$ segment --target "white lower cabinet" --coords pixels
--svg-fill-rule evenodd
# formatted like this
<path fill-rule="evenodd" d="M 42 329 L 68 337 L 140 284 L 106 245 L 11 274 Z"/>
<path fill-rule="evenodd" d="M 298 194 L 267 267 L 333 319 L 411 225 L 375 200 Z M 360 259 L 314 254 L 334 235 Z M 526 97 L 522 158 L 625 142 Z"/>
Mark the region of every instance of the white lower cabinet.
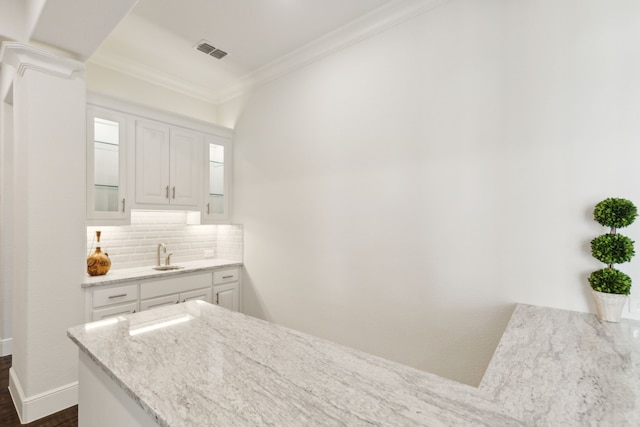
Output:
<path fill-rule="evenodd" d="M 121 304 L 110 307 L 103 308 L 99 309 L 93 309 L 91 319 L 93 321 L 101 320 L 122 315 L 131 314 L 137 312 L 137 301 L 133 303 Z"/>
<path fill-rule="evenodd" d="M 177 276 L 160 280 L 153 280 L 142 282 L 140 286 L 140 309 L 143 310 L 184 302 L 188 300 L 200 299 L 210 303 L 212 302 L 212 273 L 202 273 Z"/>
<path fill-rule="evenodd" d="M 240 268 L 235 267 L 226 269 L 195 273 L 185 273 L 164 278 L 144 279 L 139 279 L 134 283 L 114 285 L 107 285 L 86 289 L 86 315 L 87 321 L 95 321 L 117 316 L 193 300 L 200 300 L 219 305 L 228 309 L 236 311 L 240 310 L 241 289 L 240 284 Z"/>
<path fill-rule="evenodd" d="M 240 269 L 237 268 L 215 271 L 213 275 L 214 278 L 213 283 L 213 303 L 231 310 L 239 311 L 239 302 L 240 298 L 239 291 Z"/>
<path fill-rule="evenodd" d="M 140 305 L 140 309 L 141 311 L 188 301 L 193 300 L 201 300 L 212 303 L 212 291 L 210 285 L 209 287 L 181 293 L 141 300 Z"/>
<path fill-rule="evenodd" d="M 177 304 L 179 301 L 179 294 L 170 295 L 159 297 L 141 300 L 140 305 L 140 310 L 142 311 L 160 307 L 170 305 Z"/>
<path fill-rule="evenodd" d="M 184 292 L 180 293 L 179 298 L 179 302 L 184 302 L 194 300 L 201 300 L 206 301 L 212 303 L 212 292 L 211 287 L 207 288 L 201 289 L 188 292 Z"/>

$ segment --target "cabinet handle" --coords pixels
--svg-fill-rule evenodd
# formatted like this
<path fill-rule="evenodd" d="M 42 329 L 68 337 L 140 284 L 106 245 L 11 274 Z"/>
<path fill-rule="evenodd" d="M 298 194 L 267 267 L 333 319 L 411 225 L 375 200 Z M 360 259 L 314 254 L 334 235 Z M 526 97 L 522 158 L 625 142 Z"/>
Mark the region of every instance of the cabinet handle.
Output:
<path fill-rule="evenodd" d="M 113 299 L 122 297 L 126 297 L 127 296 L 126 292 L 125 294 L 121 294 L 109 296 L 108 299 Z"/>
<path fill-rule="evenodd" d="M 134 313 L 135 315 L 136 311 L 135 308 L 132 313 Z"/>
<path fill-rule="evenodd" d="M 216 305 L 219 305 L 219 293 L 216 293 Z"/>
<path fill-rule="evenodd" d="M 172 191 L 172 198 L 175 199 L 176 197 L 176 188 L 177 187 L 173 186 Z"/>
<path fill-rule="evenodd" d="M 235 276 L 231 275 L 227 275 L 229 276 L 224 276 L 221 278 L 225 279 L 232 278 Z"/>
<path fill-rule="evenodd" d="M 168 200 L 169 198 L 169 187 L 167 184 L 165 191 L 166 189 L 165 196 Z"/>
<path fill-rule="evenodd" d="M 125 213 L 125 203 L 126 199 L 124 197 L 122 200 L 122 213 Z"/>
<path fill-rule="evenodd" d="M 207 203 L 207 214 L 210 214 L 210 203 Z"/>

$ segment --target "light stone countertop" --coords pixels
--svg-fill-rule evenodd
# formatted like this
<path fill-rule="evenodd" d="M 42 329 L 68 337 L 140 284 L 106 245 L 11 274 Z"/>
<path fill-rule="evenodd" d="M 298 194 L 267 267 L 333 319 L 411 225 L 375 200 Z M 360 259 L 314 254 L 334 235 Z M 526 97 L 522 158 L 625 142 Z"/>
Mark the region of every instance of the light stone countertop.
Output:
<path fill-rule="evenodd" d="M 600 322 L 595 315 L 527 305 L 517 305 L 480 385 L 479 389 L 489 395 L 511 415 L 533 426 L 640 426 L 640 321 L 624 319 L 619 323 Z"/>
<path fill-rule="evenodd" d="M 68 335 L 109 377 L 162 426 L 202 425 L 384 425 L 501 426 L 510 425 L 545 426 L 640 426 L 640 321 L 624 320 L 618 324 L 597 321 L 596 315 L 518 304 L 479 388 L 475 388 L 200 301 L 194 301 L 112 319 L 104 326 L 96 327 L 96 322 L 69 329 Z M 188 321 L 136 335 L 135 331 L 150 325 L 160 325 L 177 317 Z"/>
<path fill-rule="evenodd" d="M 525 425 L 503 413 L 499 406 L 489 401 L 478 389 L 283 327 L 200 301 L 191 302 L 155 309 L 69 329 L 68 335 L 101 369 L 161 426 L 249 426 L 266 425 L 289 426 L 325 425 L 462 426 L 516 426 Z"/>
<path fill-rule="evenodd" d="M 213 258 L 209 259 L 174 263 L 185 268 L 180 269 L 163 271 L 154 270 L 152 266 L 148 266 L 125 269 L 110 270 L 106 275 L 98 276 L 90 276 L 86 275 L 82 285 L 83 288 L 87 288 L 105 285 L 130 282 L 136 280 L 174 276 L 188 273 L 192 273 L 208 271 L 230 267 L 241 266 L 241 261 Z"/>

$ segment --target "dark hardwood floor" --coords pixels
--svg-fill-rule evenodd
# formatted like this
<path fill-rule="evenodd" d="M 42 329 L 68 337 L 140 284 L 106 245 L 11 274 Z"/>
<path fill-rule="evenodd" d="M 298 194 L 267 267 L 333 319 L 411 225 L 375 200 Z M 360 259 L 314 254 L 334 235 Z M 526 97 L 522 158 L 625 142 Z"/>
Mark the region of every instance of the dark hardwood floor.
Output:
<path fill-rule="evenodd" d="M 78 417 L 77 405 L 28 424 L 21 424 L 18 417 L 8 389 L 9 381 L 9 369 L 11 366 L 12 356 L 0 357 L 0 427 L 16 427 L 20 426 L 35 427 L 65 427 L 78 426 Z"/>

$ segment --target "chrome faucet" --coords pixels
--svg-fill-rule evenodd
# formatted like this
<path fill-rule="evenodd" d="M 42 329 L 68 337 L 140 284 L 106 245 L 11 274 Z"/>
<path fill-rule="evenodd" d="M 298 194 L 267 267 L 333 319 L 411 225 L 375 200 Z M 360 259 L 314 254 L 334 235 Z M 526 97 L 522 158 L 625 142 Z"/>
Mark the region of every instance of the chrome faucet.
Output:
<path fill-rule="evenodd" d="M 161 248 L 164 249 L 164 253 L 168 252 L 167 251 L 166 247 L 163 243 L 159 243 L 157 249 L 157 266 L 159 266 L 161 265 L 160 256 L 160 252 Z"/>

